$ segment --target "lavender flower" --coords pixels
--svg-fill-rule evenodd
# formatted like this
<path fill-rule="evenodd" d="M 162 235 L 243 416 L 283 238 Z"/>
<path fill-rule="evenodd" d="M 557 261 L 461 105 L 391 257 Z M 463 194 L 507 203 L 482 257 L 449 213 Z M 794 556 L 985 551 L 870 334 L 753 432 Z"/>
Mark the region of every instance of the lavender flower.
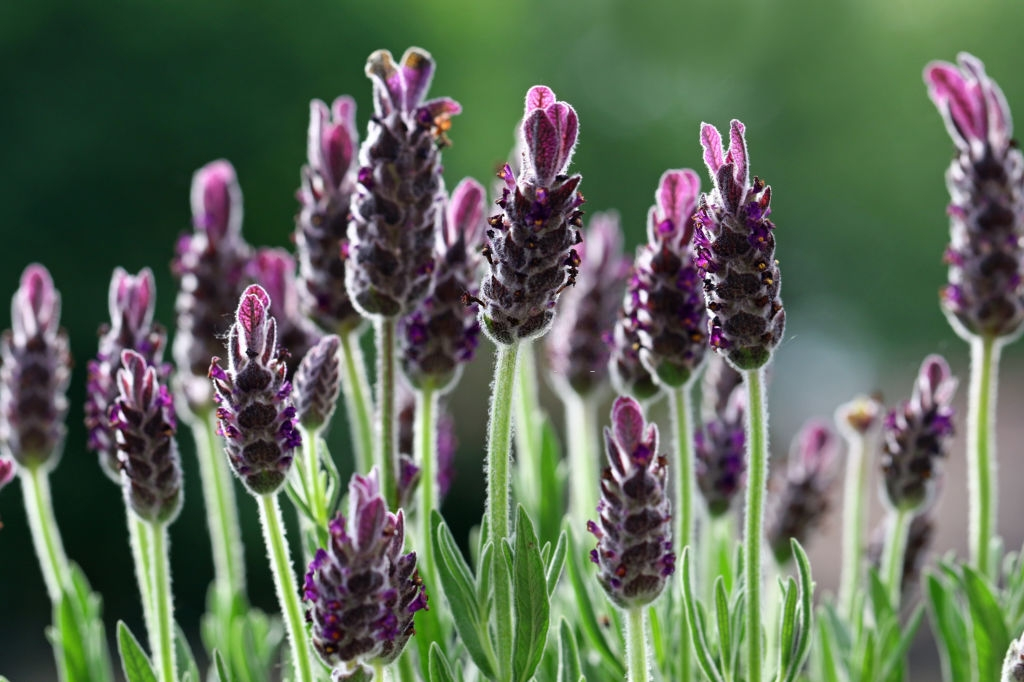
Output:
<path fill-rule="evenodd" d="M 618 214 L 614 212 L 595 213 L 590 219 L 585 242 L 579 246 L 582 263 L 576 285 L 564 293 L 550 334 L 546 338 L 549 367 L 556 380 L 581 395 L 591 394 L 608 382 L 610 352 L 609 343 L 615 323 L 619 304 L 631 264 L 623 255 L 623 237 Z"/>
<path fill-rule="evenodd" d="M 1012 122 L 1008 105 L 999 86 L 986 75 L 982 62 L 968 53 L 959 53 L 958 66 L 943 62 L 932 62 L 925 68 L 924 77 L 931 98 L 936 105 L 957 148 L 957 154 L 946 173 L 946 183 L 952 200 L 947 211 L 950 217 L 951 243 L 946 252 L 949 284 L 943 288 L 940 296 L 942 308 L 956 331 L 963 337 L 1012 337 L 1019 333 L 1024 316 L 1024 157 L 1012 139 Z"/>
<path fill-rule="evenodd" d="M 291 386 L 285 379 L 286 368 L 277 343 L 277 322 L 269 314 L 270 300 L 265 290 L 258 285 L 251 285 L 242 294 L 228 338 L 228 365 L 226 369 L 220 366 L 220 358 L 213 357 L 209 371 L 218 407 L 216 412 L 227 455 L 232 468 L 253 495 L 263 495 L 275 493 L 283 483 L 292 462 L 294 449 L 301 444 L 301 436 L 295 425 L 296 411 L 290 399 Z"/>
<path fill-rule="evenodd" d="M 741 375 L 718 356 L 711 356 L 702 384 L 703 408 L 702 424 L 694 435 L 696 485 L 707 502 L 709 513 L 714 517 L 726 515 L 744 483 L 746 472 L 745 394 Z"/>
<path fill-rule="evenodd" d="M 88 447 L 99 455 L 100 466 L 111 480 L 121 483 L 121 463 L 119 459 L 115 428 L 110 424 L 109 413 L 117 393 L 116 374 L 121 365 L 121 352 L 126 349 L 137 351 L 148 364 L 158 366 L 161 379 L 165 379 L 170 369 L 160 365 L 166 341 L 166 329 L 153 321 L 155 306 L 155 279 L 151 269 L 145 268 L 134 276 L 121 268 L 115 268 L 110 284 L 108 306 L 111 322 L 100 327 L 100 339 L 96 358 L 87 364 L 87 392 L 85 406 L 85 422 L 88 432 Z"/>
<path fill-rule="evenodd" d="M 12 328 L 5 331 L 0 339 L 0 451 L 12 457 L 22 467 L 33 469 L 41 466 L 51 469 L 59 460 L 66 431 L 64 423 L 67 411 L 66 391 L 70 376 L 70 357 L 67 334 L 60 327 L 60 295 L 55 288 L 49 272 L 42 265 L 34 264 L 27 267 L 22 274 L 19 287 L 12 299 Z"/>
<path fill-rule="evenodd" d="M 570 105 L 557 101 L 553 92 L 545 86 L 535 86 L 527 92 L 524 118 L 520 130 L 523 152 L 519 177 L 507 163 L 500 175 L 505 185 L 498 203 L 503 212 L 490 218 L 489 245 L 484 252 L 490 263 L 490 273 L 484 277 L 481 289 L 482 304 L 481 317 L 485 331 L 494 342 L 509 345 L 547 333 L 551 325 L 558 296 L 565 287 L 575 283 L 580 259 L 572 246 L 580 241 L 582 195 L 576 191 L 582 177 L 564 175 L 577 141 L 578 117 Z"/>
<path fill-rule="evenodd" d="M 876 431 L 882 425 L 882 405 L 877 398 L 866 396 L 859 396 L 851 401 L 840 406 L 835 412 L 835 422 L 840 430 L 848 440 L 852 441 L 866 436 Z"/>
<path fill-rule="evenodd" d="M 771 499 L 766 530 L 766 536 L 776 558 L 782 564 L 792 557 L 791 537 L 804 545 L 813 531 L 819 526 L 830 506 L 829 489 L 838 472 L 839 458 L 839 440 L 826 421 L 812 420 L 803 427 L 793 442 L 783 488 L 778 495 Z"/>
<path fill-rule="evenodd" d="M 298 422 L 309 431 L 321 431 L 330 421 L 336 408 L 340 390 L 340 337 L 332 334 L 324 337 L 305 354 L 294 376 L 292 394 Z"/>
<path fill-rule="evenodd" d="M 113 402 L 110 412 L 110 423 L 116 434 L 126 499 L 132 510 L 141 518 L 152 523 L 169 523 L 177 517 L 182 505 L 182 474 L 180 458 L 175 440 L 176 424 L 172 397 L 165 385 L 161 383 L 157 368 L 150 364 L 144 356 L 130 349 L 121 351 L 120 368 L 117 374 L 118 395 Z"/>
<path fill-rule="evenodd" d="M 304 597 L 310 604 L 305 616 L 312 625 L 312 644 L 324 662 L 332 667 L 359 660 L 389 662 L 398 657 L 413 634 L 413 614 L 427 607 L 427 599 L 416 568 L 415 552 L 402 554 L 404 542 L 404 515 L 402 509 L 395 514 L 389 512 L 382 496 L 376 468 L 366 477 L 356 475 L 351 479 L 349 496 L 351 535 L 345 517 L 340 513 L 329 523 L 330 545 L 317 551 L 305 577 Z"/>
<path fill-rule="evenodd" d="M 953 377 L 946 361 L 940 355 L 930 355 L 923 362 L 916 380 L 911 399 L 887 414 L 883 428 L 883 454 L 882 459 L 883 483 L 886 500 L 896 509 L 927 509 L 934 497 L 940 472 L 940 460 L 946 456 L 948 445 L 954 431 L 952 402 L 957 386 L 957 379 Z"/>
<path fill-rule="evenodd" d="M 475 307 L 465 305 L 466 297 L 475 297 L 475 284 L 480 261 L 478 254 L 482 232 L 485 198 L 485 189 L 475 180 L 466 177 L 453 191 L 443 221 L 435 257 L 437 265 L 428 293 L 399 323 L 398 334 L 401 366 L 407 379 L 415 388 L 443 390 L 454 385 L 464 364 L 471 360 L 478 344 L 479 326 Z"/>
<path fill-rule="evenodd" d="M 0 489 L 3 489 L 6 485 L 12 481 L 17 472 L 16 464 L 14 460 L 5 456 L 0 453 Z"/>
<path fill-rule="evenodd" d="M 609 369 L 613 385 L 618 393 L 629 395 L 639 400 L 646 401 L 654 398 L 661 392 L 661 387 L 640 360 L 641 342 L 639 332 L 640 323 L 638 317 L 640 309 L 640 280 L 637 276 L 634 268 L 628 276 L 626 290 L 612 334 L 609 364 Z"/>
<path fill-rule="evenodd" d="M 694 232 L 693 214 L 699 189 L 699 179 L 691 169 L 666 171 L 660 178 L 655 204 L 648 212 L 648 243 L 638 251 L 635 267 L 639 304 L 637 314 L 641 361 L 659 383 L 675 389 L 687 384 L 702 363 L 707 345 L 704 330 L 707 325 L 706 306 L 698 272 L 694 265 L 691 243 Z"/>
<path fill-rule="evenodd" d="M 447 142 L 444 132 L 450 125 L 450 117 L 462 111 L 459 103 L 443 98 L 423 101 L 436 67 L 430 54 L 419 48 L 408 48 L 397 66 L 388 50 L 373 52 L 367 61 L 366 74 L 373 81 L 375 114 L 371 119 L 367 138 L 360 149 L 356 190 L 353 196 L 348 230 L 350 259 L 346 267 L 346 285 L 352 301 L 363 314 L 392 317 L 409 312 L 411 306 L 426 294 L 434 266 L 433 253 L 436 229 L 441 220 L 444 196 L 440 150 Z"/>
<path fill-rule="evenodd" d="M 703 278 L 708 309 L 711 316 L 709 324 L 710 344 L 740 370 L 756 369 L 766 364 L 783 335 L 785 316 L 780 297 L 780 273 L 775 256 L 774 224 L 769 220 L 771 189 L 757 177 L 749 178 L 744 125 L 739 120 L 732 120 L 730 128 L 730 148 L 723 156 L 720 132 L 709 124 L 702 124 L 701 137 L 705 160 L 714 185 L 713 192 L 701 196 L 695 217 L 697 224 L 694 239 L 697 254 L 696 265 Z"/>
<path fill-rule="evenodd" d="M 210 358 L 223 350 L 222 343 L 234 305 L 241 291 L 245 265 L 249 258 L 250 248 L 241 237 L 242 198 L 233 167 L 228 161 L 220 160 L 206 165 L 195 173 L 192 183 L 191 200 L 195 233 L 180 237 L 172 270 L 181 283 L 176 302 L 177 328 L 172 349 L 186 406 L 194 413 L 208 408 L 212 400 L 210 385 L 206 377 Z"/>
<path fill-rule="evenodd" d="M 604 468 L 601 484 L 601 500 L 598 505 L 599 522 L 588 521 L 587 528 L 598 540 L 597 548 L 591 551 L 591 560 L 599 566 L 598 580 L 611 600 L 624 609 L 645 606 L 658 597 L 675 568 L 675 555 L 672 550 L 670 502 L 666 493 L 666 460 L 658 454 L 658 430 L 654 423 L 646 423 L 639 403 L 629 397 L 620 397 L 614 403 L 611 415 L 612 427 L 604 430 L 606 451 L 611 466 Z"/>
<path fill-rule="evenodd" d="M 304 166 L 301 173 L 302 183 L 297 195 L 301 205 L 300 211 L 296 218 L 295 242 L 299 265 L 299 300 L 302 312 L 324 329 L 344 334 L 354 329 L 364 320 L 350 301 L 345 284 L 345 261 L 342 254 L 350 215 L 351 198 L 355 190 L 356 176 L 355 151 L 359 141 L 355 121 L 355 102 L 350 96 L 336 98 L 330 108 L 320 100 L 311 101 L 307 151 L 308 165 Z"/>

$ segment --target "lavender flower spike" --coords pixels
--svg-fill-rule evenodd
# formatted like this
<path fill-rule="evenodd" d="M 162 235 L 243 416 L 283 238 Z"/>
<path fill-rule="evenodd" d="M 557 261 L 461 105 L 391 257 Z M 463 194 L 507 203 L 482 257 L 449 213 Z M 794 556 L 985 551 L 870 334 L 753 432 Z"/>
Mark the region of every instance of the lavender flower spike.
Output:
<path fill-rule="evenodd" d="M 659 382 L 674 389 L 686 385 L 702 363 L 707 345 L 706 339 L 707 313 L 698 270 L 693 264 L 692 239 L 694 232 L 693 214 L 700 187 L 696 173 L 689 169 L 667 171 L 662 175 L 655 195 L 656 203 L 649 211 L 647 228 L 648 244 L 638 251 L 635 268 L 640 301 L 638 313 L 641 362 Z"/>
<path fill-rule="evenodd" d="M 182 474 L 180 458 L 175 440 L 176 422 L 171 394 L 160 380 L 158 370 L 139 353 L 126 348 L 121 354 L 121 368 L 117 374 L 118 395 L 110 411 L 110 424 L 116 432 L 126 499 L 131 508 L 141 519 L 154 523 L 169 523 L 177 517 L 182 505 Z"/>
<path fill-rule="evenodd" d="M 640 290 L 640 282 L 634 268 L 627 277 L 627 286 L 612 334 L 609 367 L 612 383 L 616 391 L 643 401 L 651 400 L 659 395 L 661 387 L 640 360 L 641 343 L 639 334 Z"/>
<path fill-rule="evenodd" d="M 433 252 L 436 229 L 441 220 L 444 197 L 440 149 L 448 142 L 444 134 L 450 125 L 450 117 L 461 112 L 459 103 L 447 98 L 423 100 L 436 67 L 430 54 L 419 48 L 409 48 L 397 65 L 388 50 L 373 52 L 367 61 L 366 74 L 373 81 L 375 114 L 371 120 L 367 138 L 360 149 L 356 191 L 352 198 L 346 283 L 351 300 L 364 315 L 392 317 L 409 312 L 411 306 L 426 294 L 434 266 Z"/>
<path fill-rule="evenodd" d="M 598 506 L 599 522 L 588 521 L 588 529 L 598 540 L 597 548 L 591 551 L 591 560 L 599 566 L 598 580 L 611 600 L 624 609 L 645 606 L 658 597 L 675 569 L 675 555 L 672 550 L 670 501 L 666 493 L 666 460 L 658 454 L 658 429 L 654 423 L 646 423 L 640 405 L 633 398 L 621 397 L 614 402 L 611 415 L 612 428 L 605 428 L 605 446 L 610 465 L 602 472 L 601 499 Z"/>
<path fill-rule="evenodd" d="M 400 362 L 405 375 L 414 388 L 444 390 L 454 385 L 463 366 L 472 359 L 477 346 L 480 328 L 475 307 L 465 303 L 465 297 L 476 297 L 475 285 L 481 260 L 478 254 L 484 226 L 485 190 L 481 184 L 467 177 L 457 185 L 450 198 L 436 249 L 436 268 L 429 292 L 398 324 Z"/>
<path fill-rule="evenodd" d="M 618 213 L 611 212 L 597 213 L 590 218 L 585 241 L 580 247 L 582 263 L 576 285 L 563 294 L 551 332 L 546 338 L 549 366 L 555 380 L 581 395 L 590 395 L 607 383 L 609 373 L 610 343 L 620 300 L 631 265 L 628 259 L 623 257 L 623 237 Z"/>
<path fill-rule="evenodd" d="M 967 53 L 958 54 L 958 66 L 944 62 L 932 62 L 925 68 L 924 77 L 930 97 L 936 105 L 957 148 L 957 154 L 946 173 L 946 183 L 952 200 L 947 210 L 950 217 L 951 242 L 944 256 L 949 268 L 949 283 L 941 292 L 942 307 L 955 330 L 967 340 L 974 336 L 992 338 L 1017 336 L 1024 322 L 1024 156 L 1012 139 L 1012 122 L 1009 108 L 1000 87 L 986 75 L 982 61 Z"/>
<path fill-rule="evenodd" d="M 296 410 L 297 420 L 308 430 L 313 432 L 321 430 L 330 422 L 335 410 L 340 391 L 340 337 L 332 334 L 324 337 L 305 354 L 294 376 L 292 395 Z"/>
<path fill-rule="evenodd" d="M 702 383 L 703 409 L 702 424 L 694 435 L 695 475 L 697 486 L 704 498 L 711 516 L 716 517 L 726 515 L 745 482 L 746 472 L 745 392 L 741 375 L 716 354 L 710 358 Z"/>
<path fill-rule="evenodd" d="M 704 149 L 704 158 L 714 185 L 713 191 L 701 196 L 695 217 L 697 224 L 694 240 L 697 254 L 696 264 L 704 281 L 706 299 L 711 318 L 709 322 L 710 344 L 740 370 L 756 369 L 766 364 L 783 335 L 785 316 L 780 297 L 780 274 L 775 255 L 774 224 L 769 220 L 771 189 L 760 178 L 749 178 L 744 125 L 739 120 L 732 120 L 730 128 L 730 147 L 723 155 L 721 136 L 716 128 L 706 123 L 701 126 L 701 143 Z"/>
<path fill-rule="evenodd" d="M 60 457 L 66 430 L 64 423 L 68 406 L 66 392 L 70 376 L 70 357 L 67 334 L 60 327 L 60 295 L 55 288 L 49 272 L 42 265 L 34 264 L 27 267 L 21 276 L 20 285 L 12 300 L 12 327 L 0 336 L 0 451 L 12 457 L 22 467 L 30 469 L 41 467 L 53 469 Z"/>
<path fill-rule="evenodd" d="M 496 343 L 509 345 L 547 333 L 551 325 L 558 296 L 564 288 L 575 283 L 580 260 L 573 246 L 580 241 L 582 195 L 576 191 L 581 179 L 579 175 L 565 176 L 577 140 L 578 122 L 576 113 L 570 105 L 556 100 L 555 94 L 547 87 L 538 85 L 528 90 L 524 116 L 520 130 L 523 152 L 520 174 L 518 178 L 507 163 L 499 175 L 505 184 L 501 198 L 497 202 L 503 212 L 490 218 L 489 245 L 484 252 L 490 263 L 490 272 L 484 277 L 481 289 L 482 306 L 481 318 L 485 332 Z"/>
<path fill-rule="evenodd" d="M 924 361 L 917 377 L 911 399 L 887 414 L 883 428 L 883 448 L 882 467 L 885 498 L 894 509 L 926 510 L 935 496 L 940 471 L 940 460 L 946 456 L 950 440 L 954 432 L 952 402 L 958 383 L 945 360 L 940 355 L 930 355 Z"/>
<path fill-rule="evenodd" d="M 837 474 L 839 462 L 839 440 L 826 421 L 820 420 L 810 420 L 799 432 L 792 446 L 783 489 L 772 500 L 766 532 L 766 536 L 776 558 L 782 564 L 792 557 L 791 537 L 804 545 L 813 531 L 819 526 L 830 506 L 829 489 Z"/>
<path fill-rule="evenodd" d="M 427 607 L 427 599 L 416 568 L 416 553 L 403 553 L 404 537 L 404 515 L 402 509 L 393 515 L 382 497 L 376 467 L 366 477 L 354 475 L 349 487 L 349 524 L 340 512 L 329 524 L 330 545 L 317 551 L 305 577 L 304 598 L 310 605 L 306 613 L 307 621 L 312 622 L 312 644 L 326 665 L 338 668 L 363 661 L 389 663 L 398 657 L 413 634 L 413 617 L 416 612 Z"/>
<path fill-rule="evenodd" d="M 145 268 L 134 276 L 118 266 L 114 271 L 109 288 L 108 305 L 111 323 L 101 326 L 97 356 L 87 364 L 87 391 L 85 407 L 85 424 L 88 430 L 88 447 L 98 454 L 103 472 L 116 483 L 121 483 L 121 464 L 118 453 L 116 432 L 109 419 L 110 409 L 117 395 L 116 374 L 121 365 L 121 352 L 126 349 L 138 352 L 148 364 L 159 367 L 160 379 L 165 379 L 169 368 L 160 366 L 166 339 L 166 332 L 163 327 L 153 321 L 155 306 L 155 279 L 151 269 Z"/>
<path fill-rule="evenodd" d="M 296 219 L 295 241 L 299 267 L 299 301 L 303 313 L 324 329 L 344 334 L 356 328 L 364 320 L 350 301 L 345 284 L 346 268 L 342 250 L 345 246 L 351 200 L 356 184 L 356 151 L 358 140 L 355 118 L 355 102 L 350 96 L 336 98 L 330 108 L 320 100 L 311 101 L 307 153 L 308 164 L 302 168 L 301 186 L 297 194 L 301 207 Z"/>
<path fill-rule="evenodd" d="M 269 314 L 270 300 L 265 290 L 257 284 L 243 291 L 228 338 L 228 367 L 222 368 L 218 356 L 212 359 L 209 371 L 218 405 L 216 412 L 228 459 L 233 469 L 251 493 L 258 496 L 276 492 L 284 482 L 293 459 L 293 452 L 301 443 L 300 433 L 296 427 L 296 409 L 291 403 L 291 386 L 285 379 L 286 369 L 277 340 L 277 322 Z"/>

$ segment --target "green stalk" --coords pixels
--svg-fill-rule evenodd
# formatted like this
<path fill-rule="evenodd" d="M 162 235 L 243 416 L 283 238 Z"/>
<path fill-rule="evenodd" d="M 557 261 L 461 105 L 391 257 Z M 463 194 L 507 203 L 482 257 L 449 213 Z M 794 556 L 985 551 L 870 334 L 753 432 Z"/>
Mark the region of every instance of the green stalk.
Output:
<path fill-rule="evenodd" d="M 437 505 L 438 490 L 434 468 L 436 461 L 436 417 L 437 393 L 430 387 L 416 392 L 416 404 L 414 434 L 415 460 L 420 468 L 420 493 L 419 528 L 420 534 L 417 555 L 423 558 L 417 562 L 428 579 L 427 584 L 432 586 L 437 584 L 433 550 L 431 539 L 431 515 Z"/>
<path fill-rule="evenodd" d="M 848 442 L 847 464 L 844 487 L 843 532 L 842 548 L 843 553 L 839 594 L 840 613 L 849 619 L 852 618 L 856 594 L 861 587 L 862 575 L 863 552 L 865 541 L 865 512 L 864 503 L 867 481 L 867 466 L 870 438 L 862 434 L 852 434 Z"/>
<path fill-rule="evenodd" d="M 41 568 L 47 591 L 52 603 L 56 606 L 61 599 L 65 586 L 70 586 L 70 571 L 53 508 L 47 468 L 41 465 L 19 469 L 22 485 L 24 503 L 33 543 Z"/>
<path fill-rule="evenodd" d="M 147 529 L 150 541 L 152 578 L 151 588 L 155 612 L 156 636 L 150 638 L 158 643 L 153 650 L 160 682 L 176 682 L 177 674 L 174 650 L 174 623 L 166 524 L 152 522 Z"/>
<path fill-rule="evenodd" d="M 686 546 L 693 546 L 694 520 L 693 508 L 694 466 L 693 439 L 691 413 L 692 383 L 670 390 L 670 397 L 676 454 L 676 461 L 672 463 L 676 473 L 674 490 L 673 513 L 676 523 L 674 534 L 675 551 L 680 554 Z M 679 649 L 681 680 L 687 682 L 692 679 L 692 662 L 689 631 L 685 626 L 681 626 L 682 636 Z"/>
<path fill-rule="evenodd" d="M 513 389 L 515 382 L 519 344 L 499 345 L 497 349 L 495 371 L 490 408 L 490 418 L 488 432 L 487 475 L 487 498 L 486 503 L 491 539 L 495 544 L 496 549 L 500 551 L 502 541 L 510 536 L 510 492 L 509 469 L 512 421 L 511 406 Z"/>
<path fill-rule="evenodd" d="M 543 468 L 540 459 L 540 438 L 536 428 L 538 421 L 536 414 L 538 410 L 539 403 L 534 346 L 532 341 L 523 341 L 518 344 L 518 365 L 515 378 L 515 400 L 514 431 L 517 465 L 526 469 L 528 480 L 537 482 L 541 480 Z M 539 485 L 531 485 L 528 490 L 535 493 L 525 505 L 535 519 L 540 512 Z"/>
<path fill-rule="evenodd" d="M 378 659 L 373 662 L 373 682 L 384 682 L 386 673 L 384 664 Z"/>
<path fill-rule="evenodd" d="M 649 668 L 648 663 L 647 640 L 645 633 L 645 607 L 635 607 L 627 610 L 626 634 L 628 667 L 627 672 L 627 682 L 649 682 Z"/>
<path fill-rule="evenodd" d="M 566 430 L 570 476 L 570 510 L 577 527 L 583 528 L 588 520 L 596 518 L 597 494 L 600 484 L 599 463 L 600 449 L 597 438 L 598 430 L 597 401 L 588 396 L 581 396 L 569 388 L 561 392 L 566 411 Z"/>
<path fill-rule="evenodd" d="M 264 539 L 271 561 L 271 567 L 278 601 L 281 607 L 291 651 L 292 662 L 298 682 L 313 682 L 313 676 L 303 616 L 298 597 L 298 584 L 295 579 L 285 539 L 283 522 L 276 494 L 268 494 L 257 497 Z"/>
<path fill-rule="evenodd" d="M 356 472 L 366 475 L 372 466 L 373 448 L 373 432 L 372 421 L 373 405 L 365 370 L 365 362 L 359 342 L 359 330 L 339 333 L 341 341 L 341 350 L 343 369 L 341 384 L 348 420 L 348 426 L 352 440 Z"/>
<path fill-rule="evenodd" d="M 969 538 L 971 561 L 981 574 L 988 576 L 990 571 L 990 557 L 989 544 L 996 532 L 997 511 L 996 498 L 997 491 L 995 483 L 997 472 L 996 454 L 994 438 L 998 367 L 1002 345 L 1000 340 L 990 337 L 976 338 L 971 341 L 970 383 L 967 444 L 969 503 Z"/>
<path fill-rule="evenodd" d="M 315 526 L 325 528 L 328 522 L 328 512 L 326 506 L 326 492 L 321 484 L 319 443 L 320 439 L 318 431 L 311 431 L 299 425 L 302 436 L 302 465 L 299 469 L 300 473 L 304 478 L 303 485 L 307 499 L 305 501 L 313 515 Z"/>
<path fill-rule="evenodd" d="M 763 377 L 763 368 L 743 372 L 747 393 L 747 438 L 748 472 L 744 526 L 744 565 L 746 596 L 746 626 L 745 639 L 747 652 L 748 682 L 762 682 L 762 566 L 761 557 L 765 496 L 768 464 L 767 413 Z"/>
<path fill-rule="evenodd" d="M 145 626 L 151 651 L 156 652 L 159 643 L 156 638 L 157 628 L 156 615 L 154 609 L 152 571 L 151 556 L 152 548 L 151 529 L 149 524 L 141 519 L 132 511 L 130 506 L 126 504 L 130 543 L 138 586 L 141 600 Z"/>
<path fill-rule="evenodd" d="M 889 514 L 889 527 L 881 561 L 883 572 L 883 582 L 888 590 L 892 608 L 898 612 L 900 604 L 905 553 L 914 512 L 910 510 L 898 509 Z"/>
<path fill-rule="evenodd" d="M 393 511 L 398 509 L 398 456 L 397 449 L 395 387 L 396 372 L 395 351 L 396 342 L 395 335 L 396 322 L 394 318 L 379 318 L 375 321 L 377 349 L 377 444 L 375 464 L 379 467 L 382 491 L 389 508 Z"/>

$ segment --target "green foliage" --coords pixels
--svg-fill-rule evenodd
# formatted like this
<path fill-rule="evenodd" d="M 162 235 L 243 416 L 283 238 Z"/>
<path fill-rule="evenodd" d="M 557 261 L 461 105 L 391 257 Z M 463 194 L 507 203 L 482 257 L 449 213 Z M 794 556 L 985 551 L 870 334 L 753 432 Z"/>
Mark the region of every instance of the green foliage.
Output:
<path fill-rule="evenodd" d="M 218 593 L 215 585 L 211 585 L 208 593 L 207 612 L 201 622 L 202 639 L 208 651 L 218 650 L 222 652 L 222 659 L 233 679 L 243 682 L 269 682 L 284 634 L 280 620 L 248 605 L 247 601 L 240 594 L 228 600 Z"/>
<path fill-rule="evenodd" d="M 66 585 L 59 602 L 54 609 L 54 626 L 47 630 L 47 635 L 55 649 L 61 679 L 67 682 L 78 680 L 111 680 L 112 676 L 102 617 L 102 601 L 99 595 L 93 592 L 84 574 L 77 565 L 72 564 L 70 568 L 71 582 L 70 588 Z"/>
<path fill-rule="evenodd" d="M 121 657 L 122 669 L 128 682 L 156 682 L 157 678 L 154 672 L 151 662 L 143 651 L 137 640 L 128 627 L 123 621 L 118 621 L 117 627 L 118 643 L 118 649 Z"/>

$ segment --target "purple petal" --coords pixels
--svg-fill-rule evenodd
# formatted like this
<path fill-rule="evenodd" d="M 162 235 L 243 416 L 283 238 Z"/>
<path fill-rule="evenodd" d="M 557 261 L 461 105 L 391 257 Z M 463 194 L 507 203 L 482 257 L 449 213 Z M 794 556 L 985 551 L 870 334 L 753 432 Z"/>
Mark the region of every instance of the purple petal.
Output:
<path fill-rule="evenodd" d="M 448 217 L 445 238 L 446 244 L 450 246 L 462 235 L 466 245 L 475 244 L 482 229 L 486 198 L 486 191 L 480 183 L 471 178 L 464 178 L 452 192 L 448 207 Z"/>
<path fill-rule="evenodd" d="M 744 124 L 738 120 L 732 119 L 730 126 L 730 146 L 725 158 L 726 162 L 734 163 L 734 176 L 737 184 L 744 189 L 749 183 L 746 140 Z"/>
<path fill-rule="evenodd" d="M 406 111 L 413 111 L 418 107 L 429 87 L 435 68 L 435 63 L 430 54 L 421 48 L 411 46 L 403 55 L 401 62 L 401 76 L 404 83 L 404 100 L 403 104 Z"/>
<path fill-rule="evenodd" d="M 522 128 L 527 151 L 526 160 L 532 168 L 540 184 L 547 185 L 553 180 L 559 169 L 559 163 L 561 148 L 561 139 L 552 121 L 548 118 L 543 110 L 535 110 L 524 119 Z"/>
<path fill-rule="evenodd" d="M 194 224 L 197 229 L 205 231 L 211 241 L 215 243 L 221 241 L 229 234 L 237 233 L 241 229 L 242 211 L 242 198 L 233 166 L 227 160 L 218 160 L 201 167 L 193 176 L 191 195 L 191 202 Z"/>
<path fill-rule="evenodd" d="M 524 117 L 528 115 L 533 111 L 539 109 L 543 109 L 555 103 L 556 99 L 555 95 L 551 89 L 542 85 L 537 85 L 530 88 L 526 96 Z"/>
<path fill-rule="evenodd" d="M 718 131 L 713 125 L 706 123 L 701 123 L 700 141 L 704 151 L 703 157 L 706 164 L 712 177 L 716 176 L 720 167 L 725 163 L 722 150 L 721 137 Z"/>

